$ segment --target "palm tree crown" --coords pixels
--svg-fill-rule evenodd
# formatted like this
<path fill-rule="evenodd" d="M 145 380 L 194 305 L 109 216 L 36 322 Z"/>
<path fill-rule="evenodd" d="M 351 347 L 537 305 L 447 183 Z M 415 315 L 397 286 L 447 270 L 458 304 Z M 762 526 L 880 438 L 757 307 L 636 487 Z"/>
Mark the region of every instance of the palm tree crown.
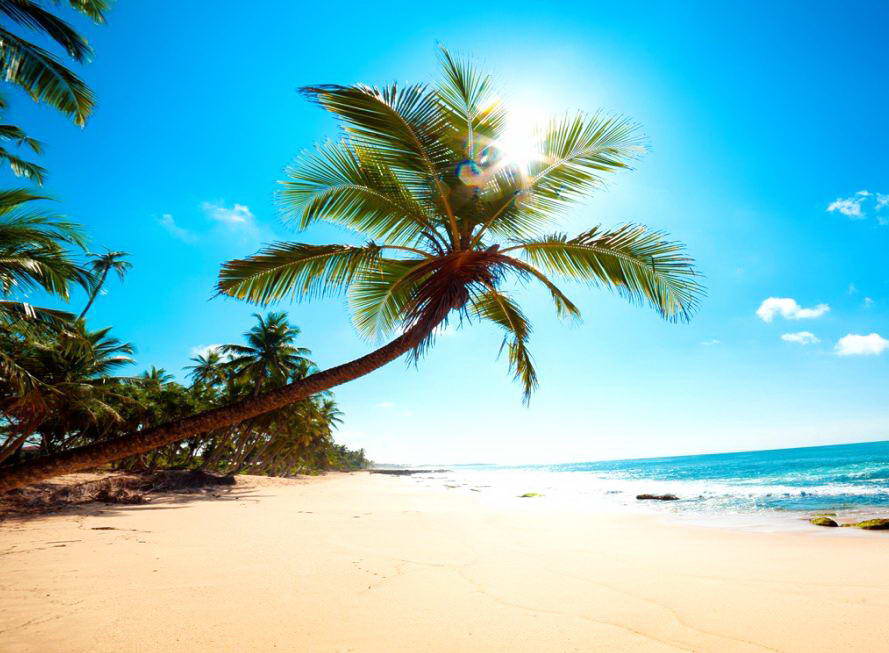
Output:
<path fill-rule="evenodd" d="M 103 254 L 89 253 L 90 259 L 89 266 L 92 274 L 91 276 L 90 289 L 87 303 L 78 318 L 83 318 L 95 300 L 102 288 L 110 271 L 115 271 L 122 282 L 128 271 L 132 268 L 132 264 L 124 259 L 129 253 L 122 251 L 107 251 Z"/>
<path fill-rule="evenodd" d="M 265 316 L 254 314 L 258 323 L 244 334 L 248 345 L 227 344 L 219 347 L 219 354 L 231 357 L 226 364 L 237 376 L 247 380 L 254 384 L 255 392 L 260 392 L 267 384 L 282 385 L 312 362 L 306 358 L 312 353 L 307 349 L 293 344 L 300 333 L 300 329 L 290 324 L 284 312 L 270 312 Z"/>
<path fill-rule="evenodd" d="M 431 343 L 437 327 L 453 315 L 492 322 L 503 329 L 510 367 L 523 386 L 526 401 L 538 382 L 527 346 L 532 326 L 515 299 L 511 282 L 537 281 L 549 291 L 559 315 L 579 318 L 579 310 L 550 277 L 557 276 L 615 290 L 631 301 L 649 303 L 667 320 L 687 320 L 703 294 L 691 259 L 662 233 L 631 224 L 610 228 L 594 227 L 576 236 L 545 232 L 549 223 L 600 186 L 605 173 L 625 168 L 644 149 L 636 125 L 621 117 L 579 113 L 554 118 L 536 127 L 537 157 L 525 166 L 506 158 L 501 145 L 508 113 L 493 93 L 491 78 L 441 49 L 442 77 L 438 84 L 382 87 L 329 85 L 304 87 L 301 93 L 336 116 L 345 130 L 341 141 L 325 143 L 297 158 L 279 196 L 286 217 L 302 229 L 322 220 L 344 226 L 367 239 L 362 245 L 319 245 L 289 242 L 274 243 L 250 258 L 228 262 L 220 271 L 219 292 L 263 305 L 286 298 L 298 300 L 339 292 L 347 293 L 356 329 L 371 339 L 416 329 L 423 334 L 413 348 L 415 356 Z"/>

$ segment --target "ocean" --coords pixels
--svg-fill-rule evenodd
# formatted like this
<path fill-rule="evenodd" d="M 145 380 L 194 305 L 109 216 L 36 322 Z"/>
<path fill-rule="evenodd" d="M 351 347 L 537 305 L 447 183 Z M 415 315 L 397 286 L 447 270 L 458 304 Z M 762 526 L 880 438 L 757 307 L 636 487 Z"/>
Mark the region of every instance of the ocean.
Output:
<path fill-rule="evenodd" d="M 579 503 L 598 509 L 613 507 L 663 511 L 690 516 L 698 515 L 749 516 L 789 515 L 797 519 L 814 512 L 829 511 L 850 517 L 878 515 L 889 516 L 889 441 L 718 454 L 545 465 L 502 466 L 498 465 L 461 465 L 450 467 L 452 471 L 418 478 L 419 482 L 441 481 L 448 489 L 478 492 L 502 498 L 514 498 L 527 492 L 537 493 L 555 502 Z M 640 493 L 675 494 L 680 500 L 667 502 L 639 501 L 634 497 Z"/>

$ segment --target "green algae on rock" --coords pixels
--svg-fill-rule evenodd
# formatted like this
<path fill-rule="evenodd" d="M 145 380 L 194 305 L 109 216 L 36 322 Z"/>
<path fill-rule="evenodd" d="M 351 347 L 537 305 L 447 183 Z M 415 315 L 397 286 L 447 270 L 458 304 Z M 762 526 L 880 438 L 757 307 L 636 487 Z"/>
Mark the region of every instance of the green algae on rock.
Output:
<path fill-rule="evenodd" d="M 825 516 L 817 516 L 810 519 L 809 521 L 814 525 L 826 527 L 838 527 L 838 523 L 829 517 Z"/>

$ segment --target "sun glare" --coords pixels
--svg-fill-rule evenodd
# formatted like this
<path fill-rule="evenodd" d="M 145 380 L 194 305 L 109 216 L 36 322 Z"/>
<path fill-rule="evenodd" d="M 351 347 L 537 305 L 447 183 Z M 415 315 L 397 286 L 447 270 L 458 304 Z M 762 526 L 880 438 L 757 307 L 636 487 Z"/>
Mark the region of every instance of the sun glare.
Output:
<path fill-rule="evenodd" d="M 546 115 L 542 110 L 527 106 L 520 106 L 510 110 L 502 136 L 497 142 L 497 146 L 501 153 L 503 163 L 525 169 L 534 161 L 539 159 L 541 155 L 538 139 L 538 130 L 545 121 Z"/>

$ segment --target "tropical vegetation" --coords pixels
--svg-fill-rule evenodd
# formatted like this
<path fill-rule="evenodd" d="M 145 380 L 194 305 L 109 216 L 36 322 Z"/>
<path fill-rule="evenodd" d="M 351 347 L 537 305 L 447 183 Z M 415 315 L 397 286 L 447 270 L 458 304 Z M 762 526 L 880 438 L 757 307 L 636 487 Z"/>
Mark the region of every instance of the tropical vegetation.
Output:
<path fill-rule="evenodd" d="M 527 162 L 509 158 L 503 146 L 508 110 L 497 98 L 490 77 L 441 49 L 441 77 L 435 85 L 321 85 L 302 88 L 303 96 L 334 115 L 343 128 L 340 140 L 323 143 L 299 158 L 289 170 L 279 197 L 285 219 L 303 230 L 323 220 L 351 230 L 359 241 L 346 244 L 272 243 L 252 256 L 224 264 L 219 275 L 218 293 L 262 305 L 339 294 L 347 296 L 357 330 L 369 339 L 393 338 L 387 343 L 352 362 L 298 376 L 274 373 L 275 382 L 245 396 L 232 393 L 225 404 L 160 424 L 131 429 L 121 435 L 9 467 L 0 472 L 0 488 L 8 488 L 49 476 L 139 455 L 242 424 L 265 423 L 281 411 L 296 411 L 302 401 L 366 374 L 406 354 L 416 361 L 434 342 L 439 329 L 454 321 L 491 323 L 503 331 L 507 362 L 527 401 L 539 382 L 530 350 L 531 324 L 518 299 L 524 283 L 538 283 L 549 293 L 559 316 L 579 320 L 580 310 L 556 282 L 557 278 L 612 290 L 631 301 L 649 305 L 668 321 L 688 320 L 703 293 L 694 266 L 681 245 L 659 232 L 637 225 L 593 226 L 574 236 L 552 230 L 552 224 L 602 186 L 606 174 L 628 168 L 645 144 L 635 124 L 624 118 L 601 113 L 560 115 L 536 127 L 536 156 Z M 203 370 L 209 361 L 194 361 Z"/>

